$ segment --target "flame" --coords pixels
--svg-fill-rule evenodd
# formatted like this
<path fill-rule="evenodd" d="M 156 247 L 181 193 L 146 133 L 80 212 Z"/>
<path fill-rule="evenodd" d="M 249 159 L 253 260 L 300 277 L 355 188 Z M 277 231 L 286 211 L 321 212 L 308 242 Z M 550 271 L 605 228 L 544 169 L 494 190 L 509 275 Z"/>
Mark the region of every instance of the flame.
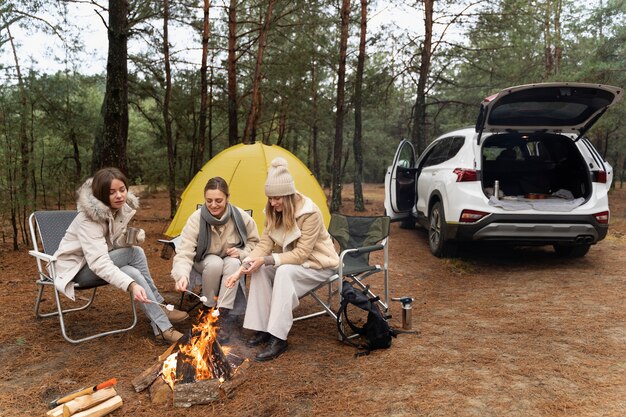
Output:
<path fill-rule="evenodd" d="M 178 356 L 179 353 L 183 354 L 186 362 L 190 363 L 195 370 L 195 380 L 201 380 L 215 378 L 211 362 L 212 352 L 212 348 L 217 337 L 217 333 L 219 328 L 216 324 L 219 314 L 218 310 L 214 310 L 218 314 L 213 314 L 213 310 L 206 314 L 198 316 L 198 323 L 192 326 L 192 336 L 188 344 L 180 346 L 179 352 L 174 353 L 167 357 L 162 366 L 161 375 L 165 382 L 173 389 L 176 382 L 176 372 Z M 221 348 L 226 355 L 230 349 L 226 347 Z M 220 377 L 220 383 L 224 379 Z"/>

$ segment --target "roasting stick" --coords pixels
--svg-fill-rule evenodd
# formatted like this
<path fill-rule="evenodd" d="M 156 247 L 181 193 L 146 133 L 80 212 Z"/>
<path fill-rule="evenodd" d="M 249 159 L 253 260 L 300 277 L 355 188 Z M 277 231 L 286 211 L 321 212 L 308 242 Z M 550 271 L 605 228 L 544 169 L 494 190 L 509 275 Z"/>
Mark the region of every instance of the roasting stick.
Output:
<path fill-rule="evenodd" d="M 163 304 L 155 301 L 149 300 L 148 301 L 149 303 L 156 304 L 165 307 L 168 311 L 172 311 L 174 310 L 174 306 L 171 304 Z"/>
<path fill-rule="evenodd" d="M 184 291 L 186 292 L 193 295 L 198 298 L 201 302 L 205 302 L 207 301 L 207 297 L 205 296 L 200 296 L 197 294 L 191 291 L 187 290 Z"/>

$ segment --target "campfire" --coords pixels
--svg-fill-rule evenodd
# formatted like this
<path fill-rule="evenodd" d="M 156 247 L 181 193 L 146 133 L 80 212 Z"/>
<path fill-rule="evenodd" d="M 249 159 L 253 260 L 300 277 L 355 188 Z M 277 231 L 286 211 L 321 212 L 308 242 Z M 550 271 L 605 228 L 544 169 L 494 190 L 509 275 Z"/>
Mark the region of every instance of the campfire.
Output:
<path fill-rule="evenodd" d="M 151 397 L 153 402 L 169 402 L 172 397 L 175 406 L 186 407 L 196 404 L 203 404 L 223 398 L 232 396 L 235 388 L 243 382 L 242 370 L 249 365 L 247 360 L 243 360 L 230 352 L 230 348 L 221 346 L 216 338 L 220 328 L 217 324 L 219 312 L 212 309 L 209 314 L 199 314 L 198 323 L 193 325 L 191 331 L 186 333 L 177 343 L 173 345 L 160 357 L 160 361 L 145 371 L 132 382 L 136 391 L 140 392 L 149 387 Z"/>

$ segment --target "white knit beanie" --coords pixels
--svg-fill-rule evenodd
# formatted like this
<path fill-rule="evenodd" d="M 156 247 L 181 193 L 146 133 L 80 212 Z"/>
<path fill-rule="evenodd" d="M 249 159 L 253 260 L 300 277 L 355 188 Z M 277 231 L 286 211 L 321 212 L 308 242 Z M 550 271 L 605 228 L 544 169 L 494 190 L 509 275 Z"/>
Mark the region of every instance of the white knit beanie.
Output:
<path fill-rule="evenodd" d="M 265 185 L 265 194 L 269 197 L 277 197 L 295 194 L 296 192 L 295 184 L 293 179 L 287 168 L 288 163 L 283 157 L 278 157 L 273 159 L 269 168 L 267 178 Z"/>

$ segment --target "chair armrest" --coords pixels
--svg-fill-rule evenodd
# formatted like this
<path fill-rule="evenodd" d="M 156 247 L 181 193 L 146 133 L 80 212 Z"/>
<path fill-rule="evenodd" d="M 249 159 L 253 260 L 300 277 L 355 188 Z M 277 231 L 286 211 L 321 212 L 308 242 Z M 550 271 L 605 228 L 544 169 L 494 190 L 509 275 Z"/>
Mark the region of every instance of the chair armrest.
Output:
<path fill-rule="evenodd" d="M 48 263 L 55 262 L 57 261 L 56 257 L 40 252 L 34 250 L 30 250 L 29 253 L 32 256 L 44 261 Z"/>
<path fill-rule="evenodd" d="M 372 252 L 384 249 L 384 245 L 382 244 L 376 244 L 378 245 L 374 245 L 357 248 L 347 249 L 341 252 L 341 254 L 354 253 L 359 254 Z"/>

